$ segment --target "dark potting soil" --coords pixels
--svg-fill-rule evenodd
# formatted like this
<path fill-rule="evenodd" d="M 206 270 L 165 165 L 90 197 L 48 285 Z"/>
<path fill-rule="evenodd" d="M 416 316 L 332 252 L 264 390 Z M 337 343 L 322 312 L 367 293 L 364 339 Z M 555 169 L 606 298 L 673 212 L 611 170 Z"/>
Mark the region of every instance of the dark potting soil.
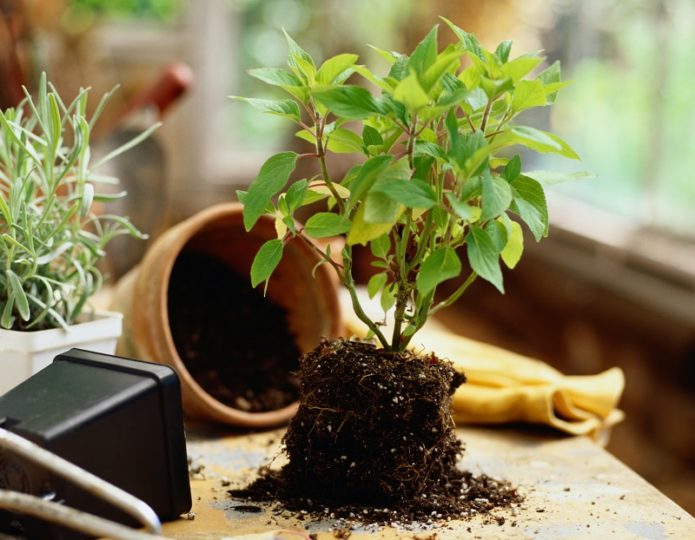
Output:
<path fill-rule="evenodd" d="M 285 311 L 252 288 L 248 276 L 239 276 L 223 262 L 211 256 L 185 251 L 177 259 L 170 278 L 168 294 L 168 307 L 171 330 L 177 351 L 195 380 L 211 395 L 226 405 L 246 411 L 258 412 L 278 409 L 298 400 L 298 382 L 295 374 L 300 354 L 287 326 Z"/>
<path fill-rule="evenodd" d="M 324 342 L 300 361 L 300 407 L 284 438 L 284 448 L 289 460 L 281 470 L 261 469 L 259 478 L 247 488 L 228 492 L 234 497 L 260 501 L 277 501 L 283 509 L 308 512 L 316 517 L 346 518 L 364 523 L 429 522 L 460 518 L 489 511 L 519 502 L 521 498 L 511 485 L 483 475 L 478 476 L 459 470 L 457 463 L 463 453 L 463 444 L 457 439 L 450 413 L 451 395 L 466 379 L 449 364 L 432 355 L 421 357 L 408 353 L 388 353 L 367 343 L 342 341 Z"/>

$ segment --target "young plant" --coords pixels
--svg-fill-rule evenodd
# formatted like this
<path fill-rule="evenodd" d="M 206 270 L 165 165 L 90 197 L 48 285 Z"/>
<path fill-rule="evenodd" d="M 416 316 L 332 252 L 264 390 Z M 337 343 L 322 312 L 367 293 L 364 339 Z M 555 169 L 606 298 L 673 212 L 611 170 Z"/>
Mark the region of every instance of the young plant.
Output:
<path fill-rule="evenodd" d="M 103 276 L 97 266 L 109 241 L 118 235 L 129 234 L 139 238 L 145 238 L 126 218 L 116 215 L 95 215 L 93 202 L 103 202 L 122 197 L 126 193 L 104 194 L 97 193 L 94 185 L 118 183 L 116 178 L 95 174 L 97 168 L 147 138 L 156 125 L 92 165 L 90 149 L 90 133 L 112 93 L 103 96 L 91 119 L 86 114 L 89 89 L 85 89 L 67 106 L 43 74 L 41 78 L 36 102 L 25 89 L 26 97 L 17 108 L 0 111 L 0 326 L 5 329 L 34 330 L 67 326 L 73 323 L 83 310 L 87 301 L 101 286 Z"/>
<path fill-rule="evenodd" d="M 268 159 L 247 191 L 238 194 L 244 205 L 244 225 L 249 231 L 263 213 L 275 216 L 278 238 L 265 243 L 257 253 L 251 271 L 253 286 L 268 280 L 281 259 L 285 243 L 298 236 L 320 255 L 322 264 L 332 265 L 351 297 L 354 311 L 387 350 L 402 351 L 431 314 L 454 303 L 478 276 L 504 292 L 500 261 L 513 269 L 523 253 L 522 221 L 538 241 L 548 234 L 548 215 L 543 184 L 560 180 L 562 176 L 546 171 L 524 172 L 517 147 L 579 159 L 568 144 L 552 133 L 513 123 L 517 115 L 530 108 L 551 105 L 562 87 L 559 62 L 529 77 L 544 60 L 539 54 L 527 54 L 510 59 L 511 41 L 502 42 L 493 53 L 484 49 L 475 37 L 444 19 L 459 41 L 438 52 L 436 25 L 409 55 L 374 48 L 391 67 L 384 78 L 357 63 L 357 54 L 339 54 L 317 67 L 311 56 L 289 37 L 288 69 L 264 68 L 251 70 L 249 74 L 288 93 L 292 99 L 272 100 L 240 98 L 263 112 L 282 116 L 299 126 L 296 136 L 313 144 L 312 153 L 281 152 Z M 352 273 L 354 245 L 369 245 L 379 272 L 368 281 L 369 297 L 379 296 L 384 312 L 393 309 L 393 335 L 383 335 L 383 322 L 369 319 L 360 305 Z M 330 173 L 326 159 L 329 152 L 359 155 L 361 161 L 339 179 Z M 316 177 L 296 181 L 284 189 L 299 159 L 317 159 L 320 171 Z M 460 257 L 465 253 L 470 271 L 458 288 L 445 299 L 435 302 L 438 285 L 459 277 L 464 267 Z M 322 250 L 311 240 L 346 234 L 340 262 L 334 261 L 329 246 Z M 299 208 L 325 199 L 327 210 L 315 213 L 299 226 L 293 216 Z M 378 89 L 377 95 L 362 87 L 345 82 L 354 75 L 360 75 Z"/>

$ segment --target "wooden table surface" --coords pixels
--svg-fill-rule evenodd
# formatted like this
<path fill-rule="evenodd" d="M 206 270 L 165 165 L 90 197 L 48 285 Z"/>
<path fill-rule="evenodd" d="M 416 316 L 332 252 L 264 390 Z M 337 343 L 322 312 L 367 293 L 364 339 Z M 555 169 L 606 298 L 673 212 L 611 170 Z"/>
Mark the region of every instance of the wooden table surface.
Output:
<path fill-rule="evenodd" d="M 453 521 L 447 526 L 429 530 L 421 528 L 355 528 L 349 538 L 428 538 L 435 531 L 437 540 L 461 538 L 539 538 L 544 539 L 577 538 L 695 539 L 695 519 L 590 439 L 582 437 L 566 437 L 553 432 L 531 428 L 465 428 L 457 430 L 468 448 L 460 466 L 468 470 L 506 479 L 520 487 L 526 498 L 518 508 L 498 510 L 496 515 L 505 517 L 504 524 L 477 516 L 467 521 Z M 226 490 L 244 486 L 254 477 L 254 470 L 278 455 L 283 430 L 251 435 L 235 435 L 198 428 L 188 432 L 188 451 L 194 465 L 204 465 L 203 471 L 191 479 L 194 519 L 173 522 L 164 525 L 164 535 L 175 538 L 198 539 L 242 538 L 258 540 L 278 538 L 308 538 L 307 533 L 317 533 L 318 538 L 334 539 L 331 529 L 337 523 L 329 521 L 298 520 L 294 515 L 276 515 L 267 509 L 261 513 L 241 512 L 232 508 L 243 503 L 230 497 Z M 274 466 L 281 464 L 283 458 L 275 458 Z"/>

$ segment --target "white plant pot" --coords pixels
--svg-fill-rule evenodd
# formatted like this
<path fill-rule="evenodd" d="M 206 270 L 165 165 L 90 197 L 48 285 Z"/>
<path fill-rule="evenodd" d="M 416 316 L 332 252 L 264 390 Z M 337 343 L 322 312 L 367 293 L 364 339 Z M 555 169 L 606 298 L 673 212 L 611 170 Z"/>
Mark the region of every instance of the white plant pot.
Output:
<path fill-rule="evenodd" d="M 61 328 L 37 331 L 13 331 L 0 329 L 0 396 L 9 390 L 50 364 L 56 356 L 74 347 L 109 354 L 113 354 L 122 329 L 122 313 L 104 311 L 95 313 L 93 318 L 70 326 L 67 331 Z"/>

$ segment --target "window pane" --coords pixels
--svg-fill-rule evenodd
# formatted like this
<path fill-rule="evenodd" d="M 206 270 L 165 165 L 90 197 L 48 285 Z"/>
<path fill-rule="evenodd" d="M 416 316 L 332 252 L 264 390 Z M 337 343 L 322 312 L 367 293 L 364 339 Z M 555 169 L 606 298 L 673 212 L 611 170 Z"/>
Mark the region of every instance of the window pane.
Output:
<path fill-rule="evenodd" d="M 563 186 L 562 191 L 623 215 L 637 223 L 666 229 L 680 234 L 695 235 L 695 117 L 695 5 L 691 0 L 617 1 L 590 0 L 578 1 L 555 0 L 551 3 L 558 13 L 554 27 L 545 37 L 549 54 L 562 60 L 566 78 L 574 80 L 572 86 L 565 90 L 551 119 L 554 128 L 573 144 L 582 158 L 582 167 L 598 174 L 597 179 Z M 545 159 L 539 165 L 545 167 L 558 166 Z"/>

